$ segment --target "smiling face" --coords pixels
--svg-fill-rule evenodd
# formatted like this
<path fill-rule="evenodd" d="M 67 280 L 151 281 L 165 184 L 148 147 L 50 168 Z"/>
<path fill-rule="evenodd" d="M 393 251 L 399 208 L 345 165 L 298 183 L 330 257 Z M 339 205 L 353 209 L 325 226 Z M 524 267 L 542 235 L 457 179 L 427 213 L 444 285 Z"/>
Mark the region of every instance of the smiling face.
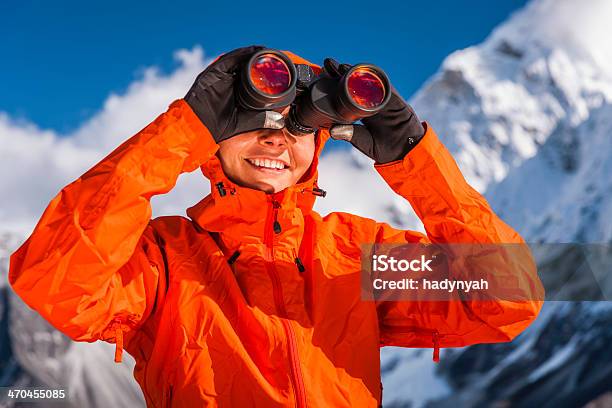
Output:
<path fill-rule="evenodd" d="M 284 128 L 280 130 L 261 129 L 236 135 L 219 143 L 219 156 L 223 170 L 228 178 L 239 185 L 263 191 L 267 193 L 274 193 L 296 184 L 309 168 L 314 158 L 315 144 L 315 134 L 300 136 L 293 135 Z"/>

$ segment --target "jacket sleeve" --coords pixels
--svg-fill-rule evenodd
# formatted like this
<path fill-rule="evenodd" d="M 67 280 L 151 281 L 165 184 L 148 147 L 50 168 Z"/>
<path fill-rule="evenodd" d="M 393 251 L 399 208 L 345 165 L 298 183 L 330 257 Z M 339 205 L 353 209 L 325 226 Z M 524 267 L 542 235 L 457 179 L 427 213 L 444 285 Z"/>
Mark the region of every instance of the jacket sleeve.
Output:
<path fill-rule="evenodd" d="M 520 289 L 520 295 L 511 299 L 497 299 L 493 296 L 484 300 L 460 300 L 436 301 L 430 300 L 408 301 L 382 301 L 377 304 L 380 324 L 382 345 L 413 347 L 433 347 L 435 361 L 439 347 L 455 347 L 473 344 L 510 341 L 527 327 L 538 315 L 544 294 L 530 250 L 518 233 L 506 224 L 494 213 L 485 199 L 466 182 L 449 151 L 444 147 L 432 129 L 426 124 L 426 133 L 422 140 L 400 161 L 375 166 L 379 173 L 396 193 L 407 199 L 424 225 L 427 235 L 408 231 L 401 231 L 382 223 L 377 224 L 375 243 L 423 243 L 494 244 L 498 243 L 513 244 L 512 256 L 500 255 L 504 265 L 490 278 L 515 282 Z M 461 272 L 450 264 L 450 278 L 460 278 Z M 498 252 L 503 252 L 505 247 L 500 244 Z"/>
<path fill-rule="evenodd" d="M 150 124 L 125 142 L 78 179 L 64 188 L 49 204 L 30 237 L 10 258 L 9 281 L 15 291 L 29 306 L 37 311 L 54 326 L 74 340 L 91 342 L 100 339 L 116 343 L 119 351 L 123 333 L 138 327 L 154 309 L 157 296 L 165 293 L 165 261 L 156 233 L 150 223 L 151 211 L 150 198 L 154 195 L 166 193 L 172 189 L 181 173 L 193 171 L 216 152 L 217 146 L 208 131 L 183 100 L 178 100 Z"/>

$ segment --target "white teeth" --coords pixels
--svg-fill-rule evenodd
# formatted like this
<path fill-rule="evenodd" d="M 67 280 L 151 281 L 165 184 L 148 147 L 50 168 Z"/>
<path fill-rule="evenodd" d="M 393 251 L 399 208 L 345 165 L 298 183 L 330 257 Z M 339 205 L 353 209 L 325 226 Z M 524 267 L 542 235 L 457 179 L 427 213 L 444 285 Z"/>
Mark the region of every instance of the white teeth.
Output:
<path fill-rule="evenodd" d="M 285 168 L 286 167 L 284 163 L 280 161 L 267 159 L 261 159 L 258 158 L 254 159 L 248 159 L 248 161 L 256 166 L 261 167 L 273 169 L 277 169 L 281 170 Z"/>

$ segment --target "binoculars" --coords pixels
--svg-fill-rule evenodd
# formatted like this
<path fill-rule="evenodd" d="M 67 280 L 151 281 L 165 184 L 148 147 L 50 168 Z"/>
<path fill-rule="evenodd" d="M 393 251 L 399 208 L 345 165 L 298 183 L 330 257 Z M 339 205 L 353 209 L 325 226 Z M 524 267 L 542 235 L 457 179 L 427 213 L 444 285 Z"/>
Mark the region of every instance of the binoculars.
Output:
<path fill-rule="evenodd" d="M 291 105 L 285 124 L 290 132 L 298 135 L 309 134 L 320 128 L 328 128 L 335 124 L 350 124 L 360 119 L 371 116 L 383 109 L 391 97 L 390 82 L 383 70 L 371 64 L 358 64 L 353 66 L 339 78 L 332 76 L 324 70 L 317 76 L 308 64 L 295 64 L 281 51 L 270 49 L 263 49 L 252 55 L 248 62 L 242 69 L 239 83 L 237 87 L 237 102 L 242 108 L 256 110 L 272 110 L 281 109 Z"/>

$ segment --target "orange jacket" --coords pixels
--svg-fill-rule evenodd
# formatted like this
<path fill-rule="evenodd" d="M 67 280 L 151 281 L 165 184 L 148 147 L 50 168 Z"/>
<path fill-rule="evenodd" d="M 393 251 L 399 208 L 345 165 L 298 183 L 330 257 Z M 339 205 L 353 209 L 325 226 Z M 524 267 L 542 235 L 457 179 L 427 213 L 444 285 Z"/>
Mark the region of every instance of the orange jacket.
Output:
<path fill-rule="evenodd" d="M 300 407 L 376 407 L 381 401 L 379 346 L 391 345 L 409 347 L 452 347 L 511 340 L 536 318 L 541 301 L 495 302 L 494 307 L 477 307 L 465 302 L 369 302 L 360 300 L 360 244 L 367 242 L 522 242 L 521 237 L 494 214 L 483 197 L 467 184 L 451 156 L 428 125 L 424 138 L 403 160 L 375 167 L 395 192 L 408 199 L 427 229 L 427 235 L 395 229 L 383 223 L 341 212 L 322 217 L 312 209 L 316 191 L 316 164 L 328 132 L 318 134 L 315 163 L 302 182 L 282 192 L 270 195 L 235 185 L 225 177 L 215 153 L 218 147 L 207 130 L 183 100 L 177 100 L 161 116 L 64 189 L 50 203 L 30 238 L 11 256 L 9 281 L 24 301 L 65 334 L 78 341 L 106 340 L 117 344 L 117 362 L 124 347 L 137 361 L 134 373 L 149 406 Z M 211 194 L 187 211 L 189 218 L 170 216 L 151 220 L 150 197 L 170 191 L 180 174 L 200 167 L 211 183 Z M 525 299 L 537 299 L 541 286 L 533 265 L 528 263 L 511 272 L 527 283 L 533 293 L 525 293 Z"/>

